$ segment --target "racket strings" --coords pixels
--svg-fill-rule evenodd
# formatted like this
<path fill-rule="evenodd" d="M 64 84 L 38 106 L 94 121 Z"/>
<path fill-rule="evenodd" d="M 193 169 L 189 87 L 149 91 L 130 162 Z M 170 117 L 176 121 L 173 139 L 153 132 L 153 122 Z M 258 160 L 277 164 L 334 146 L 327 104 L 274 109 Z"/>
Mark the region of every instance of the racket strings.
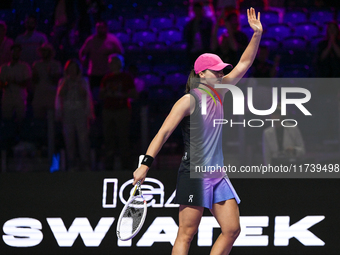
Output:
<path fill-rule="evenodd" d="M 141 198 L 136 197 L 135 199 L 130 202 L 126 209 L 126 210 L 123 215 L 121 223 L 121 228 L 120 234 L 122 237 L 131 235 L 131 234 L 135 232 L 139 226 L 142 220 L 145 209 L 143 199 Z"/>

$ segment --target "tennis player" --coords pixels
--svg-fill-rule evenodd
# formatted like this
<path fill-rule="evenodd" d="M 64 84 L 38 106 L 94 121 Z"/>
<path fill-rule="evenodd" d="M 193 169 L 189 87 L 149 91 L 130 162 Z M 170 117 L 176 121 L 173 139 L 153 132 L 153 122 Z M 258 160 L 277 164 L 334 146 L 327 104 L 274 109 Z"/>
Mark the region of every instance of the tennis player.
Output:
<path fill-rule="evenodd" d="M 214 88 L 214 84 L 222 83 L 235 85 L 244 75 L 252 64 L 257 53 L 263 29 L 260 20 L 260 13 L 256 16 L 255 10 L 251 8 L 247 10 L 248 22 L 254 33 L 239 62 L 229 74 L 224 76 L 223 69 L 230 65 L 222 61 L 217 55 L 208 53 L 203 54 L 196 59 L 193 69 L 189 77 L 186 87 L 186 94 L 176 102 L 159 131 L 150 144 L 140 167 L 135 170 L 133 174 L 135 185 L 139 180 L 143 182 L 154 158 L 177 126 L 181 124 L 184 141 L 185 151 L 178 173 L 175 203 L 179 203 L 179 228 L 172 252 L 172 255 L 187 254 L 193 237 L 197 232 L 204 208 L 209 208 L 212 214 L 220 225 L 221 233 L 212 247 L 210 254 L 229 254 L 233 244 L 240 232 L 238 204 L 240 200 L 230 181 L 223 171 L 219 172 L 205 171 L 197 173 L 197 167 L 203 169 L 209 166 L 223 166 L 222 137 L 222 125 L 213 126 L 213 119 L 223 119 L 223 98 L 228 89 Z M 206 104 L 206 114 L 202 114 L 201 106 Z M 201 101 L 204 95 L 205 101 Z"/>

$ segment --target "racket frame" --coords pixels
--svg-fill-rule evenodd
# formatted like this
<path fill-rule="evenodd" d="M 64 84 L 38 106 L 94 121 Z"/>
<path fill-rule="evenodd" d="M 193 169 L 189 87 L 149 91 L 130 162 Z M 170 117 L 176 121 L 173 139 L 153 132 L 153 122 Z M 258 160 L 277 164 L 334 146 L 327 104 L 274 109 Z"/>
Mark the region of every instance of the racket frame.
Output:
<path fill-rule="evenodd" d="M 144 223 L 146 217 L 147 211 L 147 204 L 142 194 L 140 180 L 135 186 L 133 193 L 128 200 L 123 208 L 119 217 L 117 223 L 116 233 L 118 238 L 122 241 L 126 241 L 131 239 L 136 236 L 142 227 Z M 126 210 L 133 200 L 137 199 L 139 198 L 143 199 L 143 205 L 144 209 L 142 217 L 140 222 L 138 226 L 135 231 L 131 233 L 131 236 L 125 238 L 121 238 L 120 233 L 120 228 L 123 217 Z M 137 190 L 138 188 L 139 195 L 136 196 L 135 194 Z"/>

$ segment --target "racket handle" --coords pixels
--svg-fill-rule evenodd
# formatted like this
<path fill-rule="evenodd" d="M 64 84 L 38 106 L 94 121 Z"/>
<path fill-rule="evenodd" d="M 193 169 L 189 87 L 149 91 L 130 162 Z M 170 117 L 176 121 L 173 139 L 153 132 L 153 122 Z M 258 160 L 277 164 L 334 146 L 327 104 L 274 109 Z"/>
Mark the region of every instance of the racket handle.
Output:
<path fill-rule="evenodd" d="M 141 165 L 142 161 L 143 160 L 145 155 L 140 155 L 139 158 L 138 169 Z"/>

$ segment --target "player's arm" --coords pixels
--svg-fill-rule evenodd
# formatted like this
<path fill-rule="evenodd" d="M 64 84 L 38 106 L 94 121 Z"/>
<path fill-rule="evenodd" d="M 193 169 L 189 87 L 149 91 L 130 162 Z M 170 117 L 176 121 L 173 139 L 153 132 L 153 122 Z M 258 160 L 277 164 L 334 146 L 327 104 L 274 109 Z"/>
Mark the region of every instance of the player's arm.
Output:
<path fill-rule="evenodd" d="M 231 84 L 235 85 L 245 74 L 251 66 L 256 56 L 260 42 L 262 34 L 263 29 L 260 20 L 260 14 L 259 12 L 257 18 L 254 7 L 247 10 L 248 21 L 250 26 L 254 31 L 254 33 L 247 47 L 241 56 L 240 60 L 233 70 L 227 75 L 222 78 L 222 83 L 227 84 Z M 225 91 L 220 91 L 225 93 L 227 90 Z"/>
<path fill-rule="evenodd" d="M 164 144 L 175 129 L 184 117 L 190 115 L 193 111 L 194 103 L 194 99 L 190 99 L 191 95 L 187 94 L 177 101 L 168 115 L 160 129 L 150 144 L 147 150 L 146 155 L 151 155 L 154 159 Z M 133 174 L 134 178 L 133 186 L 140 180 L 143 182 L 149 169 L 148 166 L 142 164 L 140 167 L 135 170 Z"/>

